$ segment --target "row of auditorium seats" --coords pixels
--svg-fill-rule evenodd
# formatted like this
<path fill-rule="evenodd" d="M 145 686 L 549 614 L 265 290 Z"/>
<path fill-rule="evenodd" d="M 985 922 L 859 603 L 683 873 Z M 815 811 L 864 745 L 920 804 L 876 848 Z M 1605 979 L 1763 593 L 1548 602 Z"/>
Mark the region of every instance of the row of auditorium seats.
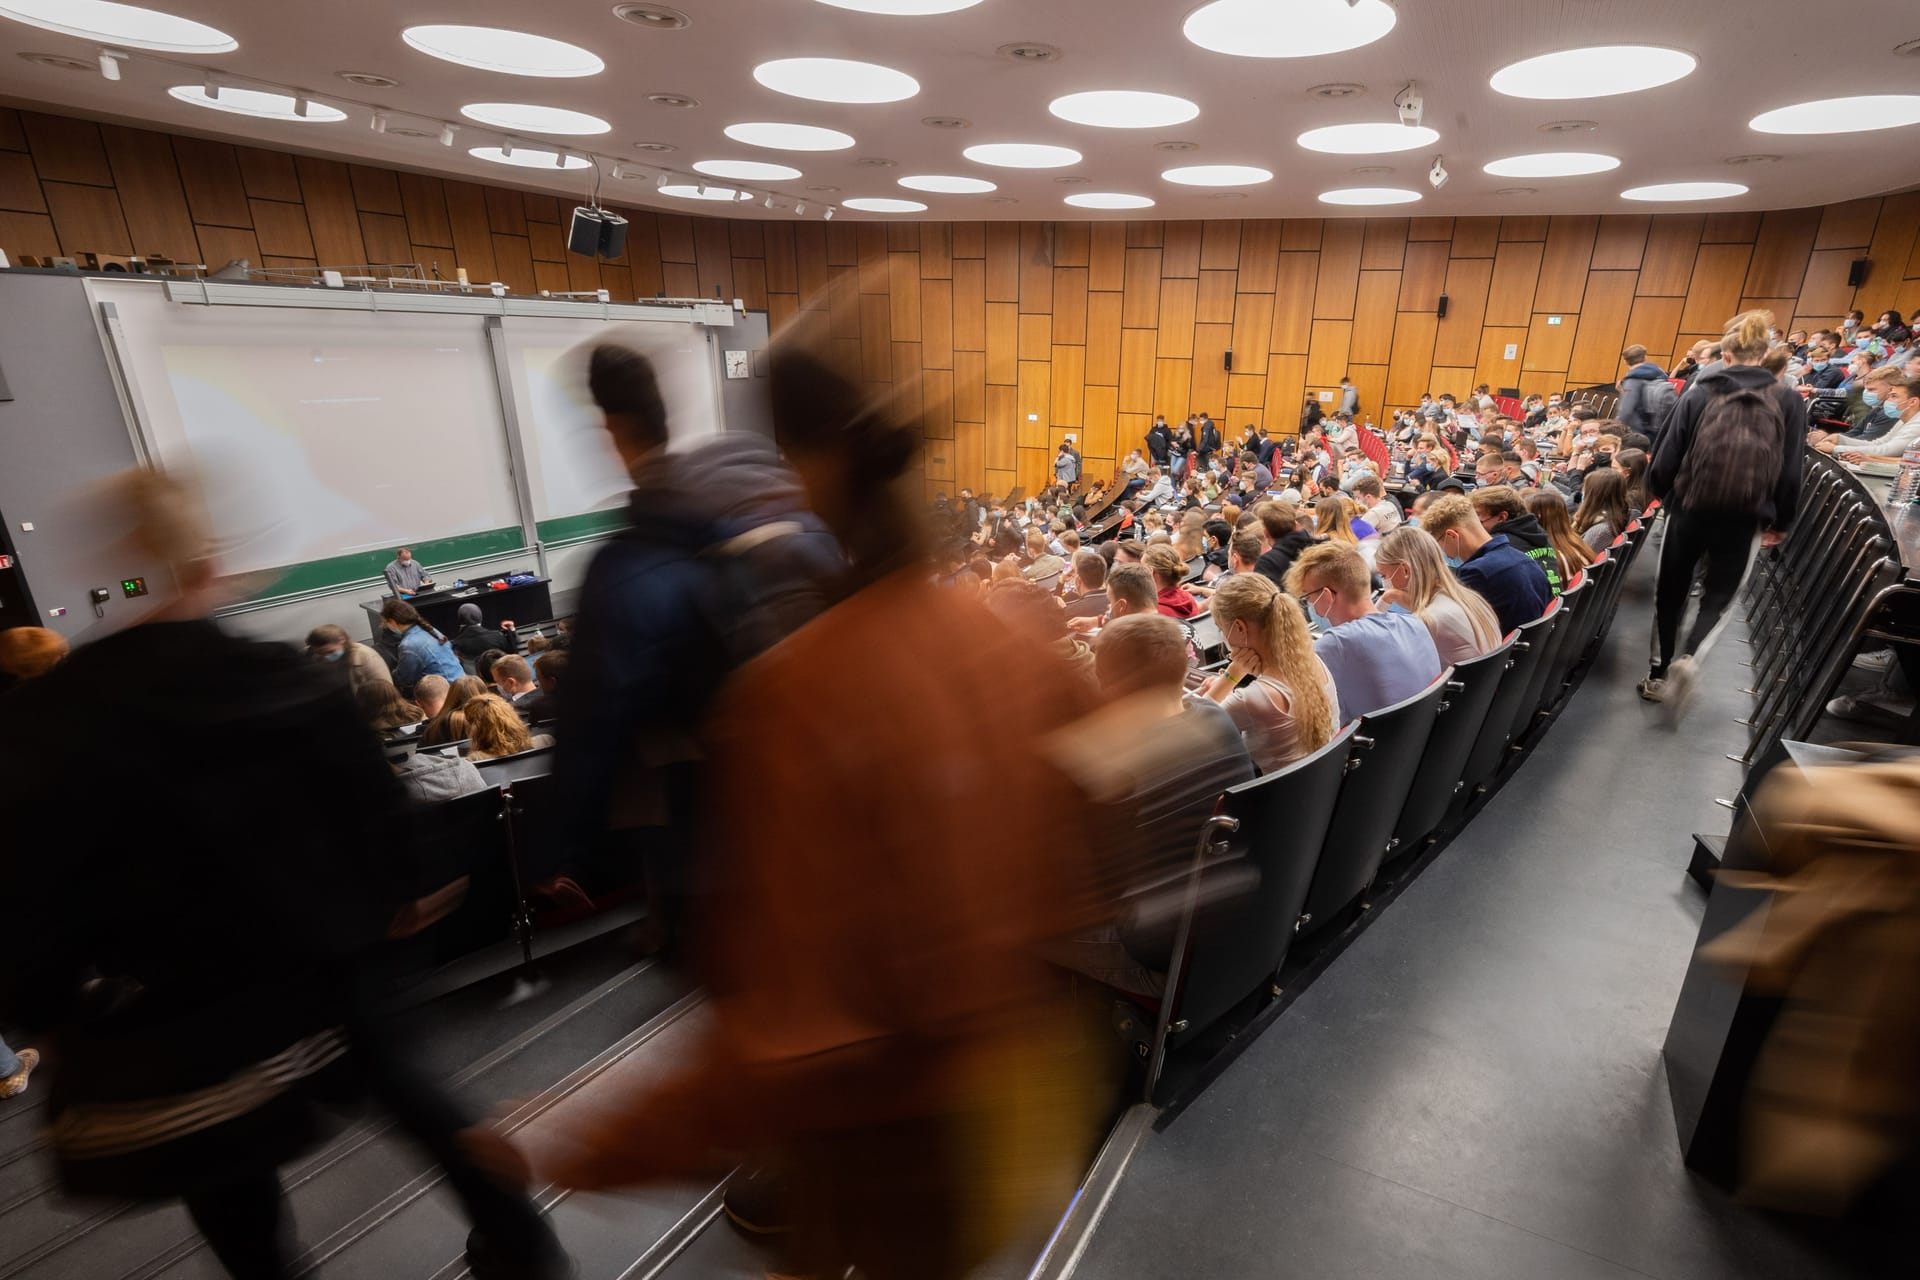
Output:
<path fill-rule="evenodd" d="M 1497 650 L 1449 669 L 1423 692 L 1347 725 L 1326 747 L 1288 768 L 1230 789 L 1220 799 L 1221 820 L 1201 835 L 1188 876 L 1186 911 L 1157 1019 L 1149 1031 L 1138 1019 L 1134 1051 L 1145 1066 L 1144 1096 L 1155 1103 L 1165 1054 L 1195 1041 L 1232 1010 L 1279 990 L 1279 974 L 1297 943 L 1325 942 L 1362 908 L 1389 859 L 1406 866 L 1428 845 L 1458 832 L 1505 774 L 1532 746 L 1590 662 L 1607 630 L 1626 574 L 1649 532 L 1651 511 L 1570 584 L 1542 617 L 1515 630 Z M 1206 881 L 1217 876 L 1222 884 L 1253 884 L 1250 892 L 1209 894 Z"/>

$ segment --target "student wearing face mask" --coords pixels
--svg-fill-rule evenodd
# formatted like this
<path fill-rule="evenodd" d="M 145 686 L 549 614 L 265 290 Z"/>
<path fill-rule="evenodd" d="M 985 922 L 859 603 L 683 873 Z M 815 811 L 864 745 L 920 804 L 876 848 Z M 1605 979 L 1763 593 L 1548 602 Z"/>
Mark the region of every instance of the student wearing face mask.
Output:
<path fill-rule="evenodd" d="M 1553 598 L 1553 589 L 1543 565 L 1510 543 L 1506 535 L 1489 533 L 1481 523 L 1472 504 L 1464 496 L 1452 495 L 1440 498 L 1422 514 L 1420 531 L 1433 538 L 1459 582 L 1480 595 L 1493 609 L 1503 634 L 1540 617 Z"/>
<path fill-rule="evenodd" d="M 354 642 L 341 627 L 327 623 L 313 629 L 306 638 L 307 656 L 318 662 L 336 664 L 344 668 L 351 688 L 357 690 L 364 685 L 377 682 L 391 684 L 392 677 L 384 659 L 373 648 Z"/>
<path fill-rule="evenodd" d="M 1806 363 L 1800 377 L 1801 385 L 1819 390 L 1833 390 L 1846 380 L 1847 372 L 1845 368 L 1833 361 L 1830 349 L 1824 346 L 1816 345 L 1808 349 Z"/>
<path fill-rule="evenodd" d="M 1832 451 L 1844 463 L 1896 462 L 1908 451 L 1920 446 L 1920 387 L 1904 376 L 1896 376 L 1886 381 L 1880 416 L 1890 427 L 1885 433 L 1874 440 L 1853 447 L 1846 443 L 1848 437 L 1834 437 Z"/>
<path fill-rule="evenodd" d="M 1898 376 L 1891 370 L 1877 370 L 1865 377 L 1860 384 L 1858 409 L 1849 415 L 1849 428 L 1845 433 L 1810 432 L 1808 438 L 1809 444 L 1820 452 L 1831 454 L 1844 450 L 1859 450 L 1871 445 L 1877 446 L 1879 441 L 1893 429 L 1893 416 L 1886 412 L 1889 387 Z"/>
<path fill-rule="evenodd" d="M 1247 749 L 1262 772 L 1275 772 L 1321 748 L 1338 732 L 1341 710 L 1332 675 L 1318 656 L 1299 604 L 1260 574 L 1237 575 L 1221 583 L 1213 595 L 1212 612 L 1232 655 L 1227 671 L 1202 685 L 1199 695 L 1220 704 L 1243 735 Z"/>
<path fill-rule="evenodd" d="M 1441 674 L 1442 664 L 1431 633 L 1419 618 L 1400 607 L 1377 608 L 1371 597 L 1371 573 L 1357 548 L 1337 543 L 1322 543 L 1303 552 L 1288 574 L 1287 591 L 1303 600 L 1322 631 L 1313 649 L 1331 674 L 1341 714 L 1349 719 L 1365 716 L 1420 692 Z"/>
<path fill-rule="evenodd" d="M 1437 543 L 1423 529 L 1402 527 L 1383 537 L 1376 558 L 1376 570 L 1386 586 L 1379 603 L 1406 609 L 1426 624 L 1443 664 L 1458 664 L 1496 649 L 1501 639 L 1500 623 L 1491 606 L 1478 593 L 1462 585 L 1449 570 Z"/>

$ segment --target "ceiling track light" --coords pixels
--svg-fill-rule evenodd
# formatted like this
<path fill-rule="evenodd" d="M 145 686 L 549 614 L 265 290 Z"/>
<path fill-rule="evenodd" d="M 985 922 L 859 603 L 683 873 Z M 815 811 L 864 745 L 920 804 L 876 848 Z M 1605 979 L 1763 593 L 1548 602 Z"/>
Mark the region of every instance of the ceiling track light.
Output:
<path fill-rule="evenodd" d="M 503 140 L 500 148 L 502 159 L 510 159 L 513 154 L 513 144 L 511 140 Z"/>
<path fill-rule="evenodd" d="M 806 212 L 807 206 L 804 200 L 796 203 L 794 210 L 797 216 L 803 216 Z"/>
<path fill-rule="evenodd" d="M 106 81 L 115 82 L 120 81 L 122 74 L 120 64 L 127 55 L 112 50 L 102 49 L 97 56 L 101 75 Z"/>
<path fill-rule="evenodd" d="M 563 150 L 557 149 L 554 154 L 554 167 L 559 168 L 566 168 L 567 153 Z"/>
<path fill-rule="evenodd" d="M 624 166 L 620 161 L 616 161 L 612 164 L 610 176 L 613 180 L 622 180 L 626 176 Z"/>
<path fill-rule="evenodd" d="M 296 94 L 293 101 L 293 110 L 295 115 L 305 117 L 310 114 L 310 103 L 306 95 Z"/>
<path fill-rule="evenodd" d="M 672 184 L 672 180 L 670 176 L 667 172 L 663 171 L 658 174 L 656 181 L 656 189 L 663 191 Z"/>
<path fill-rule="evenodd" d="M 377 110 L 372 113 L 370 124 L 372 131 L 376 133 L 386 133 L 389 122 L 389 115 L 386 111 Z"/>
<path fill-rule="evenodd" d="M 442 123 L 438 135 L 439 142 L 443 146 L 452 146 L 457 132 L 457 127 L 450 123 Z"/>
<path fill-rule="evenodd" d="M 827 221 L 831 221 L 835 212 L 834 207 L 828 206 L 825 210 L 823 216 L 823 220 Z"/>
<path fill-rule="evenodd" d="M 1424 109 L 1424 98 L 1419 94 L 1416 83 L 1409 82 L 1394 100 L 1401 124 L 1411 127 L 1417 127 L 1422 124 Z"/>
<path fill-rule="evenodd" d="M 218 101 L 220 92 L 220 85 L 217 79 L 212 73 L 208 73 L 203 80 L 203 92 L 210 101 Z"/>
<path fill-rule="evenodd" d="M 777 208 L 777 203 L 775 197 L 769 193 L 765 198 L 762 206 L 768 210 L 773 210 Z"/>

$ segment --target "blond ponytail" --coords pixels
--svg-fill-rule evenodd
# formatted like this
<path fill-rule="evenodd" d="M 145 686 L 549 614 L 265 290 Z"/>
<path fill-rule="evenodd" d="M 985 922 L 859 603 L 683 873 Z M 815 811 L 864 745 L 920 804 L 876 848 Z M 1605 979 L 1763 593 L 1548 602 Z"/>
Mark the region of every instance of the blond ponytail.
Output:
<path fill-rule="evenodd" d="M 1766 356 L 1770 343 L 1770 335 L 1774 322 L 1773 313 L 1763 310 L 1750 310 L 1734 317 L 1729 321 L 1721 344 L 1723 356 L 1732 361 L 1744 364 L 1757 364 Z"/>

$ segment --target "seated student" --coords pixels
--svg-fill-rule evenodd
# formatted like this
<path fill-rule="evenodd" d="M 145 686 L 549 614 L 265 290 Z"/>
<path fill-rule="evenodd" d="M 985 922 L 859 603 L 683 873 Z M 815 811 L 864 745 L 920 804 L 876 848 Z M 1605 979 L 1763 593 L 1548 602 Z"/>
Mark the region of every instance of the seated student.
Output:
<path fill-rule="evenodd" d="M 1801 385 L 1811 387 L 1817 390 L 1832 390 L 1838 388 L 1847 376 L 1846 367 L 1833 359 L 1833 351 L 1825 345 L 1816 345 L 1808 348 L 1805 368 L 1801 375 Z"/>
<path fill-rule="evenodd" d="M 308 657 L 320 662 L 338 662 L 345 666 L 350 687 L 355 688 L 369 682 L 392 683 L 393 678 L 386 660 L 373 647 L 354 642 L 341 627 L 326 623 L 311 630 L 305 640 Z"/>
<path fill-rule="evenodd" d="M 449 682 L 443 677 L 435 675 L 424 676 L 416 683 L 413 701 L 429 720 L 438 715 L 445 703 L 450 686 Z"/>
<path fill-rule="evenodd" d="M 1525 499 L 1526 506 L 1545 532 L 1556 555 L 1559 573 L 1563 582 L 1571 583 L 1575 575 L 1593 562 L 1597 554 L 1573 531 L 1567 498 L 1557 488 L 1544 491 L 1529 492 Z M 1594 474 L 1613 474 L 1610 467 Z"/>
<path fill-rule="evenodd" d="M 1489 653 L 1499 645 L 1502 634 L 1497 617 L 1488 602 L 1458 581 L 1446 565 L 1437 543 L 1421 529 L 1404 527 L 1383 538 L 1375 567 L 1388 588 L 1379 598 L 1382 605 L 1397 606 L 1411 612 L 1427 626 L 1443 664 L 1456 664 Z"/>
<path fill-rule="evenodd" d="M 1233 536 L 1233 526 L 1223 518 L 1216 518 L 1206 521 L 1202 528 L 1203 538 L 1203 555 L 1207 565 L 1207 577 L 1209 581 L 1228 569 L 1229 545 Z"/>
<path fill-rule="evenodd" d="M 488 650 L 497 649 L 507 653 L 514 653 L 519 651 L 519 638 L 512 620 L 504 620 L 498 630 L 485 627 L 482 621 L 482 611 L 478 604 L 469 602 L 458 606 L 457 617 L 460 624 L 452 638 L 453 647 L 463 658 L 472 661 Z"/>
<path fill-rule="evenodd" d="M 453 799 L 488 789 L 488 784 L 472 762 L 456 754 L 415 750 L 410 747 L 401 748 L 401 754 L 390 760 L 391 767 L 412 801 L 417 804 L 431 804 Z"/>
<path fill-rule="evenodd" d="M 485 687 L 483 691 L 492 689 L 492 669 L 498 659 L 507 655 L 502 650 L 490 650 L 480 655 L 475 662 L 475 675 Z"/>
<path fill-rule="evenodd" d="M 423 745 L 443 745 L 463 740 L 467 737 L 464 707 L 473 698 L 489 692 L 488 686 L 476 676 L 464 676 L 450 684 L 442 707 L 421 730 L 420 740 Z"/>
<path fill-rule="evenodd" d="M 418 706 L 404 698 L 390 682 L 367 683 L 354 690 L 355 703 L 364 722 L 377 732 L 383 734 L 404 726 L 421 723 L 426 717 Z"/>
<path fill-rule="evenodd" d="M 1187 651 L 1183 629 L 1167 618 L 1144 612 L 1117 619 L 1100 635 L 1095 652 L 1096 673 L 1107 703 L 1062 738 L 1062 765 L 1081 792 L 1116 814 L 1124 827 L 1103 852 L 1114 881 L 1131 888 L 1165 882 L 1191 860 L 1195 841 L 1223 791 L 1254 777 L 1254 767 L 1232 721 L 1211 702 L 1186 697 Z M 1045 958 L 1117 990 L 1150 998 L 1163 994 L 1170 961 L 1173 921 L 1185 903 L 1182 895 L 1124 894 L 1127 905 L 1118 919 L 1041 947 Z"/>
<path fill-rule="evenodd" d="M 470 700 L 463 709 L 467 724 L 467 734 L 470 745 L 467 758 L 474 760 L 498 758 L 552 745 L 553 739 L 547 735 L 532 735 L 511 704 L 497 695 L 484 694 Z"/>
<path fill-rule="evenodd" d="M 506 655 L 494 663 L 493 670 L 494 682 L 499 692 L 529 724 L 538 719 L 551 719 L 551 705 L 545 700 L 534 677 L 533 669 L 526 660 L 515 655 Z M 543 710 L 546 714 L 536 715 Z"/>
<path fill-rule="evenodd" d="M 1547 574 L 1553 594 L 1558 595 L 1563 590 L 1566 580 L 1560 572 L 1559 557 L 1536 516 L 1531 513 L 1517 491 L 1507 485 L 1496 485 L 1488 488 L 1476 489 L 1468 498 L 1487 533 L 1504 535 L 1510 544 L 1536 560 Z"/>
<path fill-rule="evenodd" d="M 1236 534 L 1229 540 L 1228 563 L 1227 571 L 1214 581 L 1214 585 L 1218 586 L 1229 578 L 1244 574 L 1257 573 L 1257 562 L 1263 551 L 1261 539 L 1250 530 Z"/>
<path fill-rule="evenodd" d="M 1853 436 L 1828 436 L 1821 447 L 1848 464 L 1897 461 L 1908 451 L 1920 446 L 1920 387 L 1903 375 L 1895 375 L 1882 382 L 1881 420 L 1890 428 L 1869 441 Z"/>
<path fill-rule="evenodd" d="M 1059 659 L 1072 678 L 1083 686 L 1077 693 L 1095 692 L 1094 656 L 1089 644 L 1070 631 L 1058 605 L 1048 593 L 1032 583 L 1014 580 L 993 585 L 986 598 L 987 610 L 1011 629 L 1028 637 Z"/>
<path fill-rule="evenodd" d="M 1377 475 L 1367 474 L 1356 479 L 1351 488 L 1354 497 L 1364 508 L 1361 519 L 1376 532 L 1383 535 L 1400 526 L 1404 518 L 1398 504 L 1386 494 L 1384 483 Z"/>
<path fill-rule="evenodd" d="M 1247 750 L 1262 772 L 1276 771 L 1324 746 L 1340 728 L 1340 706 L 1331 674 L 1318 656 L 1299 604 L 1258 573 L 1236 575 L 1222 582 L 1213 596 L 1213 613 L 1232 657 L 1226 673 L 1209 678 L 1198 693 L 1222 705 L 1244 736 Z"/>
<path fill-rule="evenodd" d="M 1623 476 L 1626 486 L 1626 501 L 1630 514 L 1636 516 L 1646 509 L 1649 499 L 1647 488 L 1647 474 L 1650 462 L 1650 455 L 1646 450 L 1638 448 L 1624 448 L 1615 455 L 1612 469 Z"/>
<path fill-rule="evenodd" d="M 1289 572 L 1287 590 L 1302 599 L 1325 632 L 1315 641 L 1315 651 L 1332 675 L 1341 715 L 1349 719 L 1365 716 L 1421 691 L 1441 674 L 1442 666 L 1434 640 L 1423 621 L 1403 609 L 1377 609 L 1371 597 L 1371 574 L 1357 548 L 1329 542 L 1306 550 Z"/>
<path fill-rule="evenodd" d="M 1572 528 L 1596 556 L 1607 549 L 1632 520 L 1628 509 L 1626 473 L 1620 464 L 1633 450 L 1623 450 L 1616 458 L 1614 468 L 1589 474 L 1583 487 L 1581 504 L 1572 517 Z M 1644 475 L 1644 455 L 1640 465 Z"/>
<path fill-rule="evenodd" d="M 1298 554 L 1319 541 L 1311 530 L 1298 528 L 1298 509 L 1287 501 L 1257 503 L 1252 512 L 1259 520 L 1268 548 L 1260 557 L 1257 566 L 1259 572 L 1266 576 L 1278 586 L 1283 586 L 1288 572 Z"/>
<path fill-rule="evenodd" d="M 1149 546 L 1144 563 L 1154 577 L 1157 594 L 1156 605 L 1160 613 L 1179 620 L 1191 619 L 1202 611 L 1198 601 L 1182 585 L 1189 572 L 1187 561 L 1171 546 Z"/>
<path fill-rule="evenodd" d="M 1554 591 L 1540 562 L 1511 544 L 1505 534 L 1489 534 L 1466 497 L 1448 494 L 1434 502 L 1422 515 L 1421 530 L 1435 539 L 1460 582 L 1478 593 L 1493 607 L 1503 634 L 1540 617 L 1553 598 Z"/>
<path fill-rule="evenodd" d="M 538 688 L 537 694 L 524 705 L 530 725 L 557 720 L 559 689 L 566 679 L 571 658 L 567 648 L 556 648 L 550 650 L 535 667 L 535 677 Z"/>
<path fill-rule="evenodd" d="M 453 681 L 466 673 L 448 639 L 423 618 L 413 606 L 401 600 L 388 599 L 383 606 L 381 613 L 383 628 L 399 637 L 399 658 L 394 670 L 392 683 L 404 694 L 410 694 L 420 675 L 437 674 Z"/>
<path fill-rule="evenodd" d="M 1067 624 L 1070 631 L 1081 634 L 1097 631 L 1115 619 L 1138 613 L 1157 612 L 1157 590 L 1152 573 L 1142 563 L 1122 561 L 1114 565 L 1107 577 L 1108 612 L 1103 615 L 1068 619 Z"/>
<path fill-rule="evenodd" d="M 43 675 L 52 670 L 64 659 L 69 651 L 68 641 L 58 633 L 38 626 L 20 626 L 0 630 L 0 693 L 4 693 L 16 685 Z"/>
<path fill-rule="evenodd" d="M 1107 560 L 1100 551 L 1083 549 L 1074 556 L 1072 563 L 1072 577 L 1076 592 L 1065 606 L 1065 617 L 1069 619 L 1100 616 L 1108 610 L 1108 596 L 1106 588 L 1108 569 Z M 1116 546 L 1110 541 L 1106 546 Z"/>

